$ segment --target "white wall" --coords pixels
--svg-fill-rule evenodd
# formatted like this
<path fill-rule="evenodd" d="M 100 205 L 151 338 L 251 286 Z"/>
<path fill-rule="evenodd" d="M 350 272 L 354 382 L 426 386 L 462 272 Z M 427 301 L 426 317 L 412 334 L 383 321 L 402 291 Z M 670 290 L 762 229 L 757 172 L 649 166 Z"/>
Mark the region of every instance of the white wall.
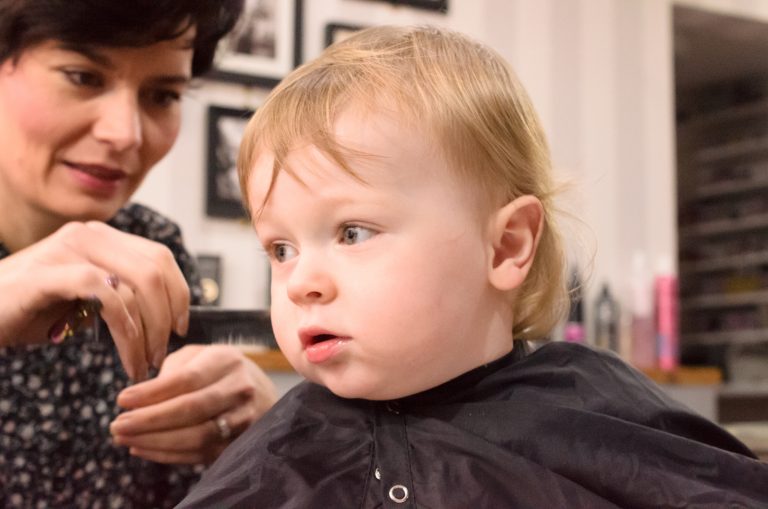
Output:
<path fill-rule="evenodd" d="M 305 0 L 304 56 L 313 57 L 322 49 L 325 24 L 330 21 L 367 25 L 379 23 L 435 23 L 449 26 L 489 43 L 512 63 L 538 110 L 549 135 L 556 172 L 574 183 L 573 191 L 562 200 L 565 208 L 583 219 L 587 229 L 576 224 L 569 236 L 572 245 L 579 243 L 595 254 L 592 280 L 586 296 L 590 302 L 600 283 L 607 280 L 615 290 L 623 291 L 632 252 L 644 251 L 651 260 L 676 257 L 676 217 L 673 95 L 672 0 L 450 0 L 450 13 L 442 15 L 426 11 L 361 0 Z M 210 104 L 257 107 L 264 93 L 232 85 L 207 83 L 192 94 L 184 107 L 184 125 L 178 145 L 150 176 L 136 198 L 179 220 L 192 252 L 220 253 L 224 260 L 223 305 L 231 307 L 255 307 L 265 305 L 266 267 L 249 225 L 204 217 L 204 194 L 205 108 Z M 730 13 L 768 19 L 768 0 L 685 0 L 679 3 Z"/>

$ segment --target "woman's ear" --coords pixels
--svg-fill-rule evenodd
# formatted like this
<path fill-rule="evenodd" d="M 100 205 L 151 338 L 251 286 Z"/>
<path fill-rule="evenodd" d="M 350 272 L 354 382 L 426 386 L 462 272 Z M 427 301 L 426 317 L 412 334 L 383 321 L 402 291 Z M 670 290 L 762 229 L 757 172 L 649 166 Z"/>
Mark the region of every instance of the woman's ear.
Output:
<path fill-rule="evenodd" d="M 525 195 L 514 200 L 492 213 L 489 234 L 489 243 L 491 251 L 491 264 L 489 268 L 489 279 L 492 285 L 498 289 L 504 291 L 515 289 L 521 285 L 528 273 L 533 262 L 543 227 L 544 214 L 541 202 L 535 196 Z"/>

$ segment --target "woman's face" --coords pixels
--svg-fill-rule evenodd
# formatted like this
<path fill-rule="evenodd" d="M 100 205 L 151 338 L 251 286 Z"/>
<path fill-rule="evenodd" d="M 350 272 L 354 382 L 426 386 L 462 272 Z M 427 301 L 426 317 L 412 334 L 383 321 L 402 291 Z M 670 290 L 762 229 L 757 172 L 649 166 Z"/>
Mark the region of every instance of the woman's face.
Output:
<path fill-rule="evenodd" d="M 16 59 L 12 58 L 0 63 L 0 186 L 0 213 L 28 214 L 28 219 L 56 224 L 71 220 L 108 219 L 130 198 L 151 167 L 169 151 L 177 136 L 180 123 L 180 98 L 190 80 L 192 53 L 190 39 L 194 34 L 190 31 L 176 39 L 138 48 L 72 47 L 56 41 L 48 41 L 27 49 Z"/>

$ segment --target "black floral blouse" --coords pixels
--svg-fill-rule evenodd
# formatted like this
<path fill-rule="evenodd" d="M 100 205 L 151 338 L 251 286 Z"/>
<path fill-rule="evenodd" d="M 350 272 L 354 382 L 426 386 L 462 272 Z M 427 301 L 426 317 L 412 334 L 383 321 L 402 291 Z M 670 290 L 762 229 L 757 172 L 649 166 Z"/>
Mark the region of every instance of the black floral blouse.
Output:
<path fill-rule="evenodd" d="M 0 508 L 162 508 L 174 506 L 199 478 L 200 468 L 161 465 L 129 456 L 127 448 L 111 444 L 109 424 L 122 411 L 115 403 L 117 394 L 130 384 L 111 342 L 97 343 L 85 334 L 66 340 L 63 344 L 28 347 L 0 348 Z M 178 226 L 151 209 L 133 203 L 120 210 L 110 224 L 118 229 L 160 242 L 171 249 L 191 288 L 193 303 L 200 303 L 202 294 L 195 262 L 183 246 Z M 8 251 L 0 243 L 0 259 L 9 255 Z"/>

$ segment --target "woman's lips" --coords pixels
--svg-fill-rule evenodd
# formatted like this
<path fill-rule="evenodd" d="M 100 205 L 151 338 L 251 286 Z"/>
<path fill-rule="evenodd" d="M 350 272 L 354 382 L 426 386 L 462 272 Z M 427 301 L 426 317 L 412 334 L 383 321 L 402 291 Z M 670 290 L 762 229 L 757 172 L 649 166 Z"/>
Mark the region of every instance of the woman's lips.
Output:
<path fill-rule="evenodd" d="M 68 161 L 64 161 L 65 166 L 74 171 L 73 175 L 79 184 L 87 190 L 102 195 L 110 195 L 114 193 L 120 184 L 128 177 L 127 173 L 120 169 L 106 165 L 97 164 L 77 163 Z"/>

